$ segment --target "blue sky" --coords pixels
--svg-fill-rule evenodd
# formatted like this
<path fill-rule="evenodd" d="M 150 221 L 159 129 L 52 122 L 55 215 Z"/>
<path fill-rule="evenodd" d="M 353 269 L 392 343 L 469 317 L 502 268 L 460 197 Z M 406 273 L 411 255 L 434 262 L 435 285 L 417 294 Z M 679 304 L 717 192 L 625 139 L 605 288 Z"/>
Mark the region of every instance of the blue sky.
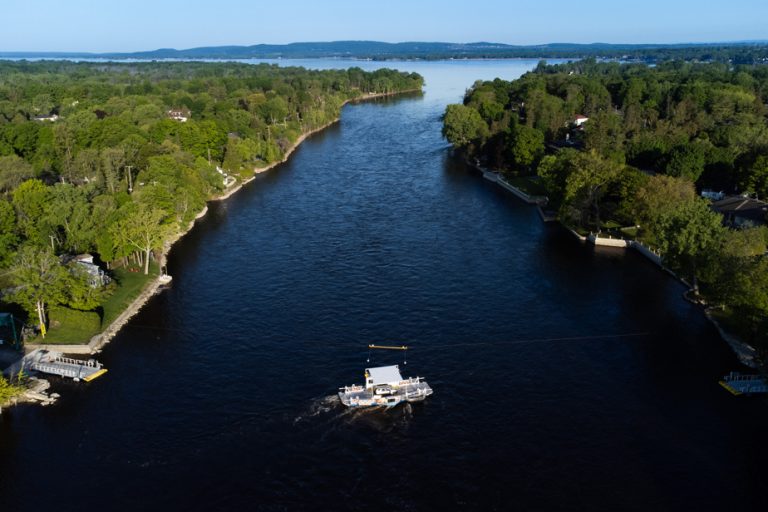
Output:
<path fill-rule="evenodd" d="M 469 1 L 447 0 L 273 0 L 266 2 L 255 0 L 98 0 L 1 0 L 2 20 L 0 34 L 0 51 L 128 51 L 205 46 L 340 40 L 423 41 L 471 42 L 484 41 L 523 44 L 554 42 L 669 43 L 768 39 L 768 1 L 738 0 L 635 0 L 631 2 L 600 0 L 550 0 L 528 1 L 475 0 Z"/>

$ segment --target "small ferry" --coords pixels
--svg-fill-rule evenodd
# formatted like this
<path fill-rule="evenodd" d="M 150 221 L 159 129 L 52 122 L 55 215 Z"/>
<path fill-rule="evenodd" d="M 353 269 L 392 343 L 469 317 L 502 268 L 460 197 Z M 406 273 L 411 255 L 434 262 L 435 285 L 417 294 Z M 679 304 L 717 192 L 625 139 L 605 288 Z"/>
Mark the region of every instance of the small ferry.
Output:
<path fill-rule="evenodd" d="M 430 386 L 420 377 L 403 378 L 397 365 L 365 369 L 365 385 L 356 385 L 341 387 L 338 394 L 342 404 L 348 407 L 366 407 L 379 406 L 392 407 L 404 402 L 415 402 L 422 401 L 434 392 Z"/>

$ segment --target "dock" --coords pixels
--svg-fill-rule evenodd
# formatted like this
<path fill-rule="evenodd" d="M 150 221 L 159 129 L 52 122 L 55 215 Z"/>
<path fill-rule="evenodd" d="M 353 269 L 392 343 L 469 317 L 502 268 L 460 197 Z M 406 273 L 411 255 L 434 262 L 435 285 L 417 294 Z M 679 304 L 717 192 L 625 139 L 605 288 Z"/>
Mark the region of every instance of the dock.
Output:
<path fill-rule="evenodd" d="M 36 352 L 31 358 L 28 356 L 25 366 L 30 370 L 72 379 L 76 381 L 81 381 L 89 382 L 108 372 L 99 362 L 93 359 L 86 360 L 82 360 L 66 357 L 60 353 L 41 350 Z"/>
<path fill-rule="evenodd" d="M 742 374 L 738 372 L 732 372 L 722 379 L 719 384 L 734 395 L 744 395 L 768 393 L 768 381 L 760 375 L 750 374 Z"/>

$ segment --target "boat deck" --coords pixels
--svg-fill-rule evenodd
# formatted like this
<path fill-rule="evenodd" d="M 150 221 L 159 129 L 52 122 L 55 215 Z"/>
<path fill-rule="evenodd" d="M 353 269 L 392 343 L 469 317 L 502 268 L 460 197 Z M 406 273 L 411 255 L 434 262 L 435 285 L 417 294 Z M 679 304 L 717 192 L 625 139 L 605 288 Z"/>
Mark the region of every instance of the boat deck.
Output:
<path fill-rule="evenodd" d="M 414 402 L 421 401 L 433 393 L 432 388 L 426 383 L 417 377 L 402 381 L 398 385 L 391 388 L 391 392 L 383 394 L 377 394 L 374 388 L 366 388 L 360 385 L 346 386 L 340 389 L 339 396 L 343 404 L 350 407 L 361 406 L 373 406 L 377 405 L 388 406 L 393 406 L 403 402 Z"/>

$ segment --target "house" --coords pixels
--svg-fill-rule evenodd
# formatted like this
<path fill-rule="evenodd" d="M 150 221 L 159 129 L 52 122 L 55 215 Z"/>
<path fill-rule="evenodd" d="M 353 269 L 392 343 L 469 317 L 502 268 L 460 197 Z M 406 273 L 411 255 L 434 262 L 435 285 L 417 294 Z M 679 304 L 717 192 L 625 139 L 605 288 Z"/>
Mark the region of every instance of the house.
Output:
<path fill-rule="evenodd" d="M 58 120 L 59 116 L 58 115 L 54 113 L 55 114 L 41 115 L 36 116 L 33 118 L 35 121 L 44 122 L 54 122 Z"/>
<path fill-rule="evenodd" d="M 167 111 L 167 116 L 171 119 L 176 120 L 182 122 L 186 122 L 191 116 L 191 110 L 184 108 L 180 109 L 171 109 Z"/>
<path fill-rule="evenodd" d="M 225 170 L 218 166 L 216 166 L 216 171 L 223 176 L 223 184 L 225 188 L 229 188 L 231 186 L 236 182 L 236 178 L 233 177 L 228 175 L 228 173 L 224 171 Z"/>
<path fill-rule="evenodd" d="M 768 203 L 759 200 L 741 196 L 731 196 L 711 203 L 711 208 L 724 216 L 724 221 L 725 225 L 735 228 L 745 228 L 766 225 L 768 218 Z"/>
<path fill-rule="evenodd" d="M 572 123 L 574 127 L 583 129 L 583 125 L 590 119 L 586 116 L 582 115 L 576 115 L 572 122 Z"/>
<path fill-rule="evenodd" d="M 98 265 L 94 263 L 93 255 L 86 253 L 69 258 L 68 263 L 75 265 L 80 269 L 84 270 L 89 276 L 89 285 L 94 288 L 107 285 L 111 280 L 109 276 Z"/>

